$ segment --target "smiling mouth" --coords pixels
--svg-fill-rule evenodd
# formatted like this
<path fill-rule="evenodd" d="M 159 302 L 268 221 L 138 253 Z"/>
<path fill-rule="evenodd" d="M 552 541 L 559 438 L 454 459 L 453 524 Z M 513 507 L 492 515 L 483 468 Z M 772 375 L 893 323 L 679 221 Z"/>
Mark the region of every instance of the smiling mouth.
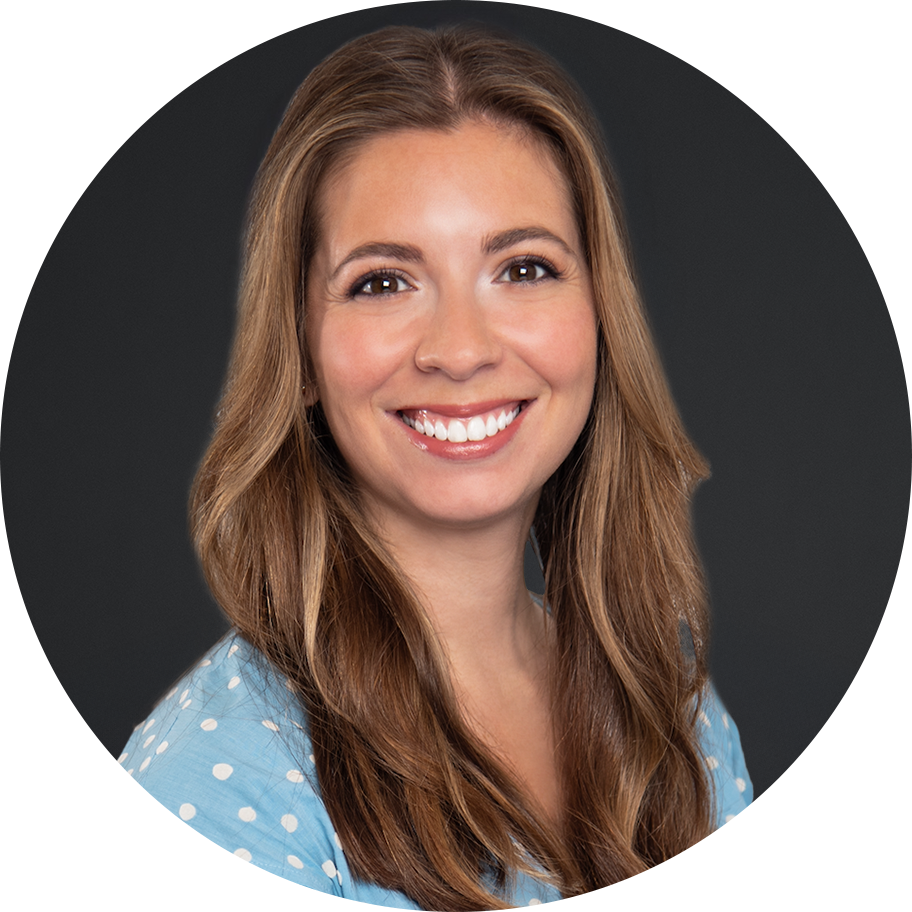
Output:
<path fill-rule="evenodd" d="M 455 443 L 476 442 L 495 436 L 506 429 L 528 403 L 527 399 L 463 418 L 450 417 L 436 413 L 428 409 L 410 409 L 398 411 L 397 416 L 408 426 L 418 433 L 437 440 Z"/>

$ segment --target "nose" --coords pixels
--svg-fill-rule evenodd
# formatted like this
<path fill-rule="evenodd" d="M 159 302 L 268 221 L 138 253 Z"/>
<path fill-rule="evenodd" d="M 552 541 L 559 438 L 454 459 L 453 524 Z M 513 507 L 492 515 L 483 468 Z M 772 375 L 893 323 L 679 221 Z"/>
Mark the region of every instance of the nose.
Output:
<path fill-rule="evenodd" d="M 497 363 L 501 355 L 501 348 L 482 303 L 471 288 L 441 289 L 416 350 L 415 362 L 419 369 L 425 372 L 441 371 L 454 380 L 466 380 L 483 367 Z"/>

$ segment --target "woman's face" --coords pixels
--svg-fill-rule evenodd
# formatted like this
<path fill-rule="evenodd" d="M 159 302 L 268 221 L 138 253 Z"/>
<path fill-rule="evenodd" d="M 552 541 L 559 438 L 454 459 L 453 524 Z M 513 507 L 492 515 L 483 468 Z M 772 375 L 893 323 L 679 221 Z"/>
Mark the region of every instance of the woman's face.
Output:
<path fill-rule="evenodd" d="M 591 284 L 565 180 L 544 147 L 516 130 L 473 121 L 452 132 L 411 130 L 387 134 L 368 142 L 326 185 L 321 198 L 321 240 L 308 273 L 306 299 L 308 339 L 320 397 L 333 437 L 373 510 L 382 519 L 469 526 L 516 514 L 531 521 L 542 485 L 566 457 L 581 432 L 591 406 L 596 371 L 597 329 Z"/>

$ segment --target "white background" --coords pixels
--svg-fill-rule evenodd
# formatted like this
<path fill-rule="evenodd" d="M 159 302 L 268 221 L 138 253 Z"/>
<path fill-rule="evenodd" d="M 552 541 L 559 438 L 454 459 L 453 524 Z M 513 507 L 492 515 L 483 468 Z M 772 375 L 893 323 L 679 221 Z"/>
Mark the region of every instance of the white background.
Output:
<path fill-rule="evenodd" d="M 5 378 L 14 335 L 29 289 L 56 232 L 83 190 L 118 147 L 153 113 L 186 86 L 222 62 L 267 39 L 317 19 L 381 4 L 320 0 L 320 4 L 267 0 L 255 4 L 205 0 L 159 0 L 154 5 L 92 0 L 57 2 L 9 5 L 3 17 L 2 101 L 3 255 L 4 298 L 0 312 L 0 364 Z M 600 0 L 593 2 L 547 0 L 528 4 L 573 13 L 625 30 L 683 58 L 730 89 L 774 126 L 824 181 L 824 0 L 767 0 L 763 4 L 722 0 Z M 83 722 L 51 671 L 24 610 L 4 539 L 0 549 L 0 758 L 102 758 L 110 756 Z"/>

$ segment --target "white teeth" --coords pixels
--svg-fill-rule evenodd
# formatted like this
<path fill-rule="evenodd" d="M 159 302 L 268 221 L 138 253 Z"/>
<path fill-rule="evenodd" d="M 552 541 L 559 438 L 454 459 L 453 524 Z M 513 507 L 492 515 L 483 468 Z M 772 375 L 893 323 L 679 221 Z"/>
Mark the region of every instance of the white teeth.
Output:
<path fill-rule="evenodd" d="M 423 418 L 412 418 L 400 412 L 401 420 L 420 434 L 455 443 L 463 443 L 467 441 L 477 442 L 494 436 L 511 424 L 521 410 L 519 406 L 508 412 L 503 410 L 496 418 L 492 413 L 486 419 L 479 415 L 474 416 L 466 423 L 459 419 L 451 419 L 447 425 L 440 419 Z"/>
<path fill-rule="evenodd" d="M 450 421 L 447 431 L 447 439 L 451 442 L 460 443 L 464 442 L 468 439 L 467 428 L 459 421 L 455 419 Z"/>
<path fill-rule="evenodd" d="M 485 439 L 487 434 L 485 421 L 479 416 L 475 416 L 470 420 L 466 429 L 468 439 L 472 441 L 479 441 Z M 453 439 L 450 433 L 449 440 Z"/>

